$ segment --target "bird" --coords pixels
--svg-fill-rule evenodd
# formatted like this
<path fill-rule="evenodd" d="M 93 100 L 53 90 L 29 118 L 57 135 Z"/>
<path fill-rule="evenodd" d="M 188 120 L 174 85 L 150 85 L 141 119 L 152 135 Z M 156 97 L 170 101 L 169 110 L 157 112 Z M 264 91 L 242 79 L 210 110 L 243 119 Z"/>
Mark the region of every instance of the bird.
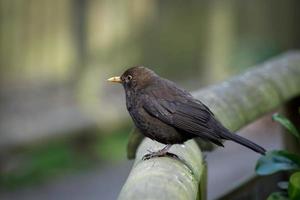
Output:
<path fill-rule="evenodd" d="M 172 145 L 177 144 L 182 144 L 187 140 L 199 137 L 203 140 L 211 142 L 219 146 L 224 147 L 223 140 L 231 140 L 252 150 L 263 155 L 265 154 L 266 150 L 257 144 L 243 137 L 231 132 L 225 127 L 220 122 L 209 108 L 199 100 L 194 98 L 188 91 L 182 89 L 173 82 L 167 79 L 161 77 L 149 68 L 142 66 L 135 66 L 128 69 L 120 76 L 116 76 L 108 79 L 109 82 L 117 83 L 121 83 L 125 91 L 126 102 L 126 106 L 135 126 L 142 134 L 151 139 L 161 143 L 165 144 L 165 147 L 155 152 L 150 153 L 149 158 L 154 157 L 167 155 Z"/>

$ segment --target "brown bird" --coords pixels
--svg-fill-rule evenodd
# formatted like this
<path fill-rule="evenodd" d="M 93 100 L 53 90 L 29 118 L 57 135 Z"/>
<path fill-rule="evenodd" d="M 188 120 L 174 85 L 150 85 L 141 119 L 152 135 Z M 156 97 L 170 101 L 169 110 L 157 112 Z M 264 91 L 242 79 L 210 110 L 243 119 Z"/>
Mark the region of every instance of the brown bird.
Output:
<path fill-rule="evenodd" d="M 135 125 L 145 136 L 167 145 L 163 149 L 151 153 L 151 157 L 156 156 L 161 156 L 166 155 L 172 144 L 181 144 L 190 139 L 197 137 L 223 147 L 222 140 L 231 140 L 251 149 L 261 154 L 265 154 L 266 150 L 262 147 L 243 137 L 232 133 L 221 124 L 215 117 L 208 107 L 198 100 L 192 97 L 190 93 L 176 86 L 176 84 L 166 79 L 160 77 L 151 70 L 142 66 L 136 66 L 127 70 L 119 77 L 111 77 L 108 81 L 122 84 L 125 90 L 126 96 L 126 103 L 127 109 L 131 116 Z"/>

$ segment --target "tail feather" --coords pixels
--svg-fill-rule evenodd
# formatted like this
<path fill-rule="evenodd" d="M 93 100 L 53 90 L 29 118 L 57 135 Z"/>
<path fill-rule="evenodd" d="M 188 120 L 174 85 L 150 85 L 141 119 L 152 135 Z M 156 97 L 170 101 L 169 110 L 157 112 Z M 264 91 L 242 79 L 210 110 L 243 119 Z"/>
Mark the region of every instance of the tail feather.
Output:
<path fill-rule="evenodd" d="M 222 138 L 229 140 L 231 140 L 240 144 L 250 149 L 263 155 L 265 155 L 266 151 L 264 148 L 245 138 L 236 134 L 232 133 L 228 132 L 224 134 L 222 134 Z"/>

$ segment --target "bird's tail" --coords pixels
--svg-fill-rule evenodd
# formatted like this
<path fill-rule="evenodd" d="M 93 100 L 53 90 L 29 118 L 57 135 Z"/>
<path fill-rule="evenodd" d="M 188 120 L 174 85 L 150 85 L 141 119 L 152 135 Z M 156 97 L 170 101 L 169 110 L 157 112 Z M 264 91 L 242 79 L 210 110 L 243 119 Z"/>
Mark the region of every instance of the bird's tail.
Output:
<path fill-rule="evenodd" d="M 240 144 L 246 147 L 251 149 L 256 152 L 261 153 L 259 154 L 265 155 L 266 151 L 264 148 L 245 138 L 236 134 L 232 133 L 230 133 L 229 130 L 226 134 L 222 134 L 222 136 L 224 139 L 231 140 Z"/>

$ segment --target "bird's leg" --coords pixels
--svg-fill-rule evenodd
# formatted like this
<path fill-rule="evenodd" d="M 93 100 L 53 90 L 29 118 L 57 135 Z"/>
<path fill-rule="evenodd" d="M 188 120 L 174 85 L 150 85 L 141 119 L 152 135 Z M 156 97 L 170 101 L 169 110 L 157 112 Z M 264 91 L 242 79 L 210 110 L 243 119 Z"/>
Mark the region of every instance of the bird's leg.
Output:
<path fill-rule="evenodd" d="M 143 160 L 147 160 L 154 157 L 161 157 L 166 155 L 169 156 L 173 157 L 177 157 L 176 155 L 168 152 L 168 151 L 171 147 L 173 145 L 169 144 L 167 145 L 163 148 L 155 152 L 154 152 L 147 150 L 151 153 L 145 155 L 143 158 Z"/>

